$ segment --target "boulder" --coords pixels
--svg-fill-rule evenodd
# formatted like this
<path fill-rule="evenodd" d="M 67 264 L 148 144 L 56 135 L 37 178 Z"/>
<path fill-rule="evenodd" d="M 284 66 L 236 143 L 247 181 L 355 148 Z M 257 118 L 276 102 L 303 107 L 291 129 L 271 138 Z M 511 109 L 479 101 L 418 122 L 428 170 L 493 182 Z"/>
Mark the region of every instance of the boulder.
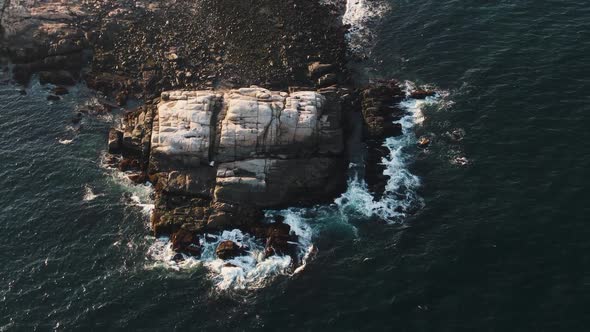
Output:
<path fill-rule="evenodd" d="M 435 91 L 429 90 L 420 90 L 422 89 L 413 91 L 410 93 L 410 97 L 414 99 L 425 99 L 428 97 L 434 96 L 436 93 Z"/>
<path fill-rule="evenodd" d="M 190 224 L 184 224 L 177 232 L 172 235 L 171 240 L 172 244 L 172 248 L 175 252 L 182 253 L 193 256 L 200 256 L 201 250 L 200 240 L 198 233 L 200 230 L 196 225 Z"/>
<path fill-rule="evenodd" d="M 147 181 L 147 177 L 145 173 L 141 172 L 136 172 L 127 175 L 128 179 L 137 184 L 142 184 L 146 182 Z"/>
<path fill-rule="evenodd" d="M 418 147 L 423 149 L 427 148 L 430 144 L 431 143 L 431 139 L 429 137 L 425 136 L 421 136 L 418 140 L 417 145 Z"/>
<path fill-rule="evenodd" d="M 265 258 L 275 254 L 282 255 L 295 255 L 295 244 L 297 240 L 297 236 L 291 233 L 290 226 L 283 222 L 284 218 L 281 216 L 275 218 L 275 222 L 268 225 L 266 231 Z"/>
<path fill-rule="evenodd" d="M 248 232 L 263 220 L 263 209 L 330 201 L 345 189 L 347 164 L 343 155 L 344 141 L 341 100 L 337 87 L 318 91 L 294 90 L 289 93 L 273 91 L 257 87 L 213 91 L 205 90 L 164 92 L 154 104 L 128 113 L 124 118 L 120 151 L 124 158 L 120 169 L 144 171 L 146 156 L 149 161 L 147 171 L 149 179 L 155 183 L 156 201 L 151 226 L 157 235 L 177 231 L 181 225 L 188 222 L 201 224 L 212 232 L 238 228 Z M 113 143 L 117 142 L 119 133 L 115 130 L 111 134 Z M 280 242 L 276 236 L 270 243 Z M 124 160 L 136 160 L 133 165 Z"/>
<path fill-rule="evenodd" d="M 224 260 L 231 259 L 235 257 L 243 254 L 243 250 L 242 249 L 239 245 L 234 242 L 230 240 L 228 240 L 220 243 L 216 249 L 216 254 L 219 258 Z"/>
<path fill-rule="evenodd" d="M 111 128 L 109 132 L 108 141 L 108 149 L 109 153 L 113 154 L 120 153 L 122 145 L 123 136 L 123 132 L 114 128 Z"/>
<path fill-rule="evenodd" d="M 333 85 L 337 83 L 338 83 L 338 77 L 336 74 L 330 73 L 320 77 L 317 82 L 317 85 L 320 87 L 325 87 Z"/>
<path fill-rule="evenodd" d="M 331 64 L 325 64 L 318 62 L 312 62 L 308 67 L 309 74 L 311 78 L 315 80 L 324 75 L 330 73 L 334 71 L 334 66 Z"/>

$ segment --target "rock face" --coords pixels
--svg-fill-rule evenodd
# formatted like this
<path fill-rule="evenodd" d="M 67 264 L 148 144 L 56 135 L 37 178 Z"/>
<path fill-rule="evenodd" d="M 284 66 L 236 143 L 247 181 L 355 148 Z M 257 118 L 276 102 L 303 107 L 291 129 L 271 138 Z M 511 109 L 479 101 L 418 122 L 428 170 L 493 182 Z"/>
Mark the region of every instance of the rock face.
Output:
<path fill-rule="evenodd" d="M 150 178 L 157 182 L 157 200 L 152 225 L 157 234 L 174 232 L 186 223 L 201 225 L 203 229 L 221 230 L 235 227 L 249 230 L 260 222 L 262 209 L 314 203 L 331 199 L 344 190 L 346 165 L 343 153 L 343 129 L 340 103 L 334 91 L 312 91 L 278 92 L 256 87 L 215 91 L 173 91 L 164 93 L 154 109 L 148 170 Z M 137 142 L 128 146 L 137 151 L 145 151 L 137 146 L 145 139 L 146 114 L 138 112 L 136 121 L 128 121 L 130 142 Z M 112 132 L 113 149 L 118 137 Z"/>

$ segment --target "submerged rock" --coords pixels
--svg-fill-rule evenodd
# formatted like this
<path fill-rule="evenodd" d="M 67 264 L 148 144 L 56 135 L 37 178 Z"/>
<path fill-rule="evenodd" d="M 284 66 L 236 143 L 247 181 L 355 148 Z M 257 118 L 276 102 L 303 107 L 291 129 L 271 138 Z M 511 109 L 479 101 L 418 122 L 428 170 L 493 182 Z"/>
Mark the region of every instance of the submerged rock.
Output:
<path fill-rule="evenodd" d="M 426 148 L 430 145 L 431 141 L 431 140 L 429 137 L 425 136 L 421 136 L 418 140 L 417 144 L 419 148 L 425 149 Z"/>

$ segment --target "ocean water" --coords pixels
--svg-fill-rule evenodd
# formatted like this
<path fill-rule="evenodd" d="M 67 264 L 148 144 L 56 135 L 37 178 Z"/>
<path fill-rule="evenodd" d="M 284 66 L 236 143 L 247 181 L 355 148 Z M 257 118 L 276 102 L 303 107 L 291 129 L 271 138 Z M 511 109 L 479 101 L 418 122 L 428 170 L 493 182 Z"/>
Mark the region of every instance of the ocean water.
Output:
<path fill-rule="evenodd" d="M 351 0 L 345 20 L 354 26 L 349 43 L 361 62 L 355 63 L 359 78 L 396 77 L 408 86 L 429 85 L 438 91 L 438 97 L 419 103 L 406 103 L 407 116 L 401 121 L 406 135 L 385 141 L 392 154 L 385 161 L 390 179 L 384 199 L 374 200 L 354 174 L 357 167 L 352 165 L 348 191 L 333 204 L 307 209 L 268 211 L 268 215 L 283 214 L 301 236 L 301 256 L 307 258 L 305 267 L 294 273 L 287 270 L 285 260 L 261 261 L 254 254 L 238 264 L 239 269 L 223 269 L 212 256 L 178 267 L 167 260 L 165 239 L 150 238 L 147 223 L 151 187 L 130 185 L 120 173 L 102 167 L 108 129 L 117 115 L 85 116 L 80 129 L 70 123 L 72 116 L 94 97 L 80 86 L 59 102 L 46 102 L 47 88 L 33 84 L 22 97 L 14 85 L 0 84 L 0 251 L 0 331 L 157 330 L 430 331 L 585 331 L 590 323 L 590 239 L 588 180 L 590 165 L 590 93 L 590 7 L 585 1 L 513 1 L 479 2 L 451 1 Z M 416 136 L 431 136 L 433 144 L 425 151 L 415 147 Z M 229 232 L 219 236 L 249 242 L 243 234 Z M 413 213 L 399 214 L 400 205 Z"/>

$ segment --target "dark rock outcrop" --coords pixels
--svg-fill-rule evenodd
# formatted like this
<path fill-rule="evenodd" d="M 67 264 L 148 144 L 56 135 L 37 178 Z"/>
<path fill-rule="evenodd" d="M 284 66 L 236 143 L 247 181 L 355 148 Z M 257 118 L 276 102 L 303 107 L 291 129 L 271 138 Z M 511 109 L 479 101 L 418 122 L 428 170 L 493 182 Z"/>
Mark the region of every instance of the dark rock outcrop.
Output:
<path fill-rule="evenodd" d="M 199 238 L 198 234 L 200 229 L 194 225 L 188 224 L 184 224 L 178 231 L 172 235 L 171 239 L 172 245 L 172 249 L 177 252 L 186 254 L 192 256 L 200 256 L 201 252 L 201 247 Z"/>
<path fill-rule="evenodd" d="M 216 253 L 217 257 L 218 257 L 225 260 L 235 258 L 233 257 L 239 256 L 244 253 L 241 247 L 233 241 L 228 240 L 220 243 L 216 249 Z"/>

